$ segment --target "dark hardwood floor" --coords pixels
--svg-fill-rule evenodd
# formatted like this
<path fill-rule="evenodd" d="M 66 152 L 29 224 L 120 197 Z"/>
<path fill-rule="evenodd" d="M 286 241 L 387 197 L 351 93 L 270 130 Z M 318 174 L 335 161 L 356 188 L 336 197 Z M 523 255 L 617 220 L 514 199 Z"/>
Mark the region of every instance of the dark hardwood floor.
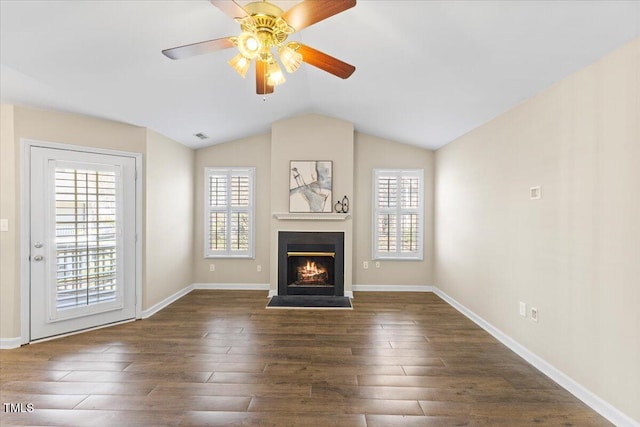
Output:
<path fill-rule="evenodd" d="M 300 310 L 264 309 L 268 300 L 264 291 L 195 291 L 148 319 L 0 352 L 1 403 L 33 403 L 34 412 L 10 413 L 0 406 L 0 425 L 126 426 L 171 425 L 290 426 L 453 426 L 457 425 L 504 426 L 536 425 L 587 426 L 610 425 L 607 421 L 528 364 L 432 293 L 356 293 L 353 310 Z"/>

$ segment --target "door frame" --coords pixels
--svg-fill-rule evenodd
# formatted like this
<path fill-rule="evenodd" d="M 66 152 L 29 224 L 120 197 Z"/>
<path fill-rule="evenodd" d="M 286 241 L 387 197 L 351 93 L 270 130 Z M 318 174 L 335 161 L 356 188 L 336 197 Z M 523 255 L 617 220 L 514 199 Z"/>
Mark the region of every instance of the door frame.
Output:
<path fill-rule="evenodd" d="M 71 151 L 129 157 L 135 160 L 136 175 L 135 186 L 135 311 L 135 319 L 142 319 L 142 251 L 143 173 L 143 154 L 139 153 L 51 142 L 25 138 L 21 138 L 20 207 L 20 315 L 21 345 L 28 344 L 30 340 L 30 292 L 31 288 L 30 265 L 30 252 L 31 248 L 30 235 L 30 227 L 31 205 L 30 200 L 31 148 L 38 147 Z M 98 327 L 89 329 L 95 329 L 103 326 Z"/>

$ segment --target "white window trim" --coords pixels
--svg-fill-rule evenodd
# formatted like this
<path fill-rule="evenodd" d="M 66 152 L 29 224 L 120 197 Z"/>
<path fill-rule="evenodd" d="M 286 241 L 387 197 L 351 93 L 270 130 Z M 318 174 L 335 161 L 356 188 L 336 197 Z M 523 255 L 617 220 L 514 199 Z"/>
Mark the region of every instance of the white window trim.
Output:
<path fill-rule="evenodd" d="M 205 167 L 204 172 L 204 239 L 204 259 L 214 258 L 255 259 L 255 167 Z M 210 209 L 209 200 L 209 189 L 210 181 L 209 177 L 213 174 L 226 174 L 230 177 L 234 175 L 245 175 L 249 177 L 250 192 L 249 199 L 249 205 L 247 209 L 249 216 L 249 250 L 242 252 L 234 252 L 229 249 L 225 251 L 210 251 L 209 246 L 210 225 L 209 218 Z M 232 208 L 229 204 L 226 209 L 227 215 L 227 221 L 230 221 Z M 231 227 L 227 223 L 227 243 L 230 243 L 230 233 Z M 228 190 L 227 194 L 231 194 L 230 186 L 232 181 L 227 179 Z"/>
<path fill-rule="evenodd" d="M 407 260 L 422 261 L 424 258 L 424 225 L 425 221 L 424 214 L 424 190 L 425 186 L 423 169 L 373 169 L 372 186 L 372 259 L 377 260 Z M 398 203 L 396 208 L 391 209 L 395 211 L 399 218 L 401 213 L 410 211 L 419 215 L 417 239 L 418 239 L 418 249 L 414 252 L 400 252 L 400 226 L 397 227 L 397 234 L 398 248 L 395 253 L 381 252 L 378 251 L 378 236 L 377 221 L 378 213 L 383 210 L 378 207 L 377 193 L 378 179 L 379 175 L 395 175 L 399 178 L 403 176 L 414 176 L 418 177 L 420 187 L 418 208 L 407 210 L 401 208 L 400 203 Z"/>

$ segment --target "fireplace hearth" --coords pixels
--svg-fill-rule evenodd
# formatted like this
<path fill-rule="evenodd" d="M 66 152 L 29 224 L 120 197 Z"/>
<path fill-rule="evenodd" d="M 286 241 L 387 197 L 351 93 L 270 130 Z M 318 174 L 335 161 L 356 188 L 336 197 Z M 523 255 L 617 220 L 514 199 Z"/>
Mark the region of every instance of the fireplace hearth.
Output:
<path fill-rule="evenodd" d="M 278 248 L 278 292 L 279 296 L 288 295 L 307 295 L 344 296 L 344 233 L 340 232 L 280 232 Z"/>

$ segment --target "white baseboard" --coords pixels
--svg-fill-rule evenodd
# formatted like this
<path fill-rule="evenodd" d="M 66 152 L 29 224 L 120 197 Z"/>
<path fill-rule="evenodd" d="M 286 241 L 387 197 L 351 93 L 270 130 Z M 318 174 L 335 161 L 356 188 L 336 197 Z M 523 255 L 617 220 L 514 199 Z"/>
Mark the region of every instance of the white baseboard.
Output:
<path fill-rule="evenodd" d="M 216 290 L 261 290 L 270 291 L 270 284 L 254 284 L 232 283 L 193 283 L 193 289 Z"/>
<path fill-rule="evenodd" d="M 434 287 L 430 285 L 380 285 L 354 284 L 352 288 L 354 292 L 420 292 L 434 292 Z"/>
<path fill-rule="evenodd" d="M 158 303 L 147 309 L 142 311 L 142 319 L 148 318 L 166 307 L 177 300 L 186 295 L 194 289 L 194 285 L 189 285 L 170 296 Z"/>
<path fill-rule="evenodd" d="M 142 311 L 142 319 L 146 319 L 192 291 L 193 289 L 218 290 L 269 290 L 270 286 L 267 284 L 246 284 L 224 283 L 194 283 L 182 289 L 158 303 L 147 309 Z"/>
<path fill-rule="evenodd" d="M 4 350 L 5 349 L 14 349 L 20 347 L 22 342 L 22 338 L 20 337 L 16 337 L 12 338 L 0 338 L 0 349 Z"/>
<path fill-rule="evenodd" d="M 587 389 L 583 386 L 513 339 L 489 323 L 438 288 L 433 286 L 432 291 L 454 308 L 471 320 L 532 365 L 551 379 L 615 425 L 619 427 L 640 427 L 639 423 Z"/>

